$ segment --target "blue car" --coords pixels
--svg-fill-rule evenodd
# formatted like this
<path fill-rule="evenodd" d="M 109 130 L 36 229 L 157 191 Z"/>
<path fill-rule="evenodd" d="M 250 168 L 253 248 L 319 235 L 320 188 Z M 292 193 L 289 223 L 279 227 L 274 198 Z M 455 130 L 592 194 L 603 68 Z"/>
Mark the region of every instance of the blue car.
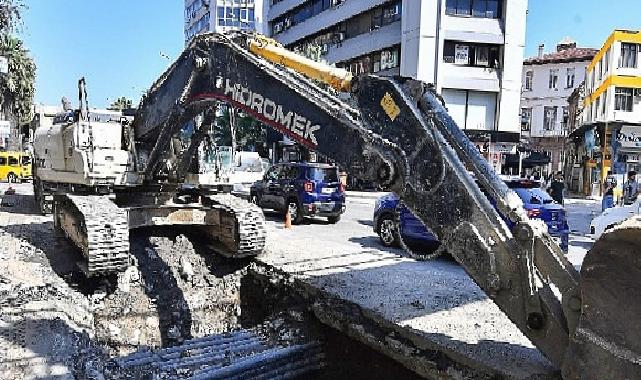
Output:
<path fill-rule="evenodd" d="M 525 211 L 530 218 L 540 219 L 545 222 L 548 228 L 548 232 L 564 252 L 568 252 L 569 236 L 569 227 L 567 221 L 566 212 L 561 204 L 556 203 L 547 192 L 541 189 L 541 182 L 523 179 L 505 181 L 509 188 L 516 192 L 523 202 Z"/>
<path fill-rule="evenodd" d="M 305 217 L 311 216 L 326 217 L 331 224 L 338 222 L 345 210 L 345 189 L 340 180 L 338 168 L 329 164 L 309 163 L 283 163 L 274 165 L 268 170 L 263 179 L 253 184 L 250 190 L 250 200 L 254 203 L 263 208 L 273 209 L 284 214 L 289 210 L 293 224 L 301 224 Z"/>
<path fill-rule="evenodd" d="M 373 224 L 375 231 L 378 235 L 382 244 L 388 247 L 399 245 L 399 229 L 397 225 L 395 212 L 399 202 L 398 196 L 394 193 L 390 193 L 377 199 L 375 204 Z M 428 231 L 409 209 L 402 206 L 399 213 L 400 219 L 400 233 L 404 243 L 414 249 L 418 249 L 425 253 L 430 253 L 437 249 L 440 244 L 437 237 Z"/>
<path fill-rule="evenodd" d="M 379 198 L 375 204 L 374 217 L 374 229 L 384 246 L 397 246 L 399 242 L 399 232 L 404 242 L 418 244 L 426 246 L 438 247 L 438 240 L 436 236 L 427 230 L 417 218 L 405 207 L 400 208 L 400 226 L 397 227 L 395 212 L 399 199 L 397 195 L 390 193 Z M 529 217 L 543 220 L 548 227 L 548 231 L 564 252 L 568 251 L 569 227 L 567 223 L 566 212 L 560 204 L 554 202 L 547 192 L 540 189 L 540 183 L 529 180 L 511 180 L 506 182 L 509 188 L 516 192 L 522 200 L 526 211 Z"/>

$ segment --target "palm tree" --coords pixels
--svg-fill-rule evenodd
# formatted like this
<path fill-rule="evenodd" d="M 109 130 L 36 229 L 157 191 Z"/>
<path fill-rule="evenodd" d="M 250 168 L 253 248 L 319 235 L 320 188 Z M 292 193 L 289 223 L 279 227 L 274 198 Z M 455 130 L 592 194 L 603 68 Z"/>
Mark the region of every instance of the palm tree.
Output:
<path fill-rule="evenodd" d="M 36 66 L 32 58 L 28 55 L 28 51 L 24 48 L 21 40 L 8 34 L 4 34 L 0 36 L 0 55 L 4 56 L 8 61 L 8 73 L 4 74 L 0 74 L 0 99 L 1 109 L 6 118 L 12 118 L 19 122 L 26 122 L 30 120 L 32 112 L 33 99 L 35 90 L 35 84 Z"/>

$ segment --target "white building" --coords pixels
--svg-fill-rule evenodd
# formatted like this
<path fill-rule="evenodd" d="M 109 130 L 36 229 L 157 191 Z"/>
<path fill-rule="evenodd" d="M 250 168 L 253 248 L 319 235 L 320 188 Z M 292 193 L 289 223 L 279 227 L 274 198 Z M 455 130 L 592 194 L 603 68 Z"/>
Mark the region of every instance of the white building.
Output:
<path fill-rule="evenodd" d="M 522 136 L 527 139 L 532 150 L 543 153 L 551 160 L 543 168 L 543 174 L 559 171 L 563 170 L 565 141 L 568 131 L 569 114 L 568 99 L 574 90 L 584 81 L 586 70 L 598 50 L 590 48 L 576 48 L 576 42 L 566 39 L 558 44 L 555 51 L 544 55 L 544 45 L 539 45 L 539 56 L 526 59 L 523 64 L 521 105 L 522 127 Z"/>
<path fill-rule="evenodd" d="M 196 34 L 207 32 L 222 32 L 232 30 L 255 30 L 264 34 L 264 17 L 266 4 L 270 0 L 185 0 L 185 10 L 184 14 L 185 26 L 184 30 L 185 44 L 186 46 Z"/>
<path fill-rule="evenodd" d="M 371 72 L 387 75 L 404 75 L 435 84 L 447 102 L 450 113 L 457 123 L 486 154 L 496 169 L 500 171 L 505 153 L 515 153 L 520 134 L 519 107 L 527 6 L 526 0 L 273 0 L 267 15 L 268 31 L 271 36 L 292 49 L 308 54 L 316 52 L 326 61 L 348 69 L 354 73 Z"/>

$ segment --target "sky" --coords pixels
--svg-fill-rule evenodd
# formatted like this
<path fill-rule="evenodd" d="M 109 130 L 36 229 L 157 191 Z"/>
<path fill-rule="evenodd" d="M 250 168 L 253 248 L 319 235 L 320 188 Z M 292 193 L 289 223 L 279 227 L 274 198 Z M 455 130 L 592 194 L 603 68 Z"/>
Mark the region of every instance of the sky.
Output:
<path fill-rule="evenodd" d="M 184 0 L 23 0 L 28 8 L 23 13 L 22 37 L 37 65 L 36 102 L 51 105 L 59 105 L 62 96 L 67 96 L 77 107 L 77 81 L 83 75 L 86 79 L 90 107 L 106 107 L 116 98 L 123 96 L 133 99 L 136 106 L 141 95 L 181 52 L 184 46 L 183 28 Z"/>
<path fill-rule="evenodd" d="M 125 96 L 137 103 L 141 95 L 166 68 L 179 54 L 183 48 L 183 14 L 184 0 L 24 0 L 28 8 L 24 12 L 24 23 L 21 35 L 37 64 L 36 102 L 58 105 L 62 96 L 67 96 L 75 104 L 77 97 L 77 81 L 82 75 L 86 78 L 90 104 L 95 107 L 107 107 L 116 97 Z M 529 0 L 525 57 L 536 56 L 539 43 L 545 43 L 547 52 L 553 50 L 557 42 L 568 36 L 576 40 L 579 46 L 599 48 L 614 29 L 641 29 L 638 0 Z"/>

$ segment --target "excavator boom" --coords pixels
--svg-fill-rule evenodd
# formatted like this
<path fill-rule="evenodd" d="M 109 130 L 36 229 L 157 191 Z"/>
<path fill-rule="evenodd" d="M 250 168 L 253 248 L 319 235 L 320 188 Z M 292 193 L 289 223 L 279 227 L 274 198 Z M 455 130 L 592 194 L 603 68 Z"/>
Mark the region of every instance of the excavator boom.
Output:
<path fill-rule="evenodd" d="M 641 337 L 638 327 L 630 330 L 631 337 L 624 339 L 606 329 L 592 330 L 594 339 L 574 339 L 576 331 L 585 331 L 591 325 L 607 326 L 609 312 L 616 313 L 639 309 L 605 310 L 602 298 L 593 298 L 587 314 L 580 289 L 579 275 L 550 237 L 544 224 L 527 218 L 518 196 L 509 190 L 450 117 L 438 96 L 431 87 L 412 79 L 381 77 L 367 74 L 352 78 L 348 73 L 295 56 L 273 41 L 252 34 L 235 33 L 226 35 L 207 34 L 196 37 L 193 42 L 151 89 L 141 105 L 134 121 L 134 130 L 142 150 L 147 150 L 148 158 L 143 168 L 146 176 L 153 177 L 169 139 L 184 123 L 217 102 L 226 102 L 311 149 L 334 160 L 360 178 L 373 180 L 391 188 L 431 231 L 439 237 L 443 246 L 465 269 L 470 276 L 515 324 L 551 361 L 564 370 L 565 378 L 641 378 L 639 351 L 630 342 Z M 313 81 L 322 81 L 339 90 L 350 90 L 357 106 L 352 106 Z M 585 360 L 597 345 L 602 360 L 613 365 L 583 366 L 572 361 Z M 629 289 L 618 289 L 624 293 L 639 289 L 635 281 Z M 636 320 L 639 315 L 626 315 L 627 320 Z"/>

